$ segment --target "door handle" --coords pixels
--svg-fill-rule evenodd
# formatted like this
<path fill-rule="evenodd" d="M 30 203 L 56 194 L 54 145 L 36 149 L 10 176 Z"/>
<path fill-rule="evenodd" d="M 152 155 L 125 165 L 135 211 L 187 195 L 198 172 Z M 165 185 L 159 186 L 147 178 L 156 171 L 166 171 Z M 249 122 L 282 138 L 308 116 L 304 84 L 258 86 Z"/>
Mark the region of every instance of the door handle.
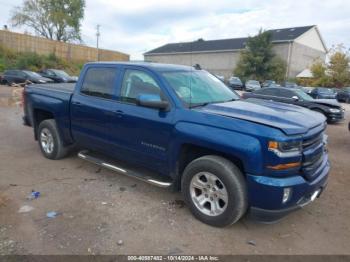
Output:
<path fill-rule="evenodd" d="M 82 104 L 79 102 L 72 102 L 73 106 L 74 105 L 80 106 Z"/>
<path fill-rule="evenodd" d="M 121 110 L 117 110 L 113 112 L 118 116 L 116 117 L 122 117 L 124 114 L 125 113 Z"/>

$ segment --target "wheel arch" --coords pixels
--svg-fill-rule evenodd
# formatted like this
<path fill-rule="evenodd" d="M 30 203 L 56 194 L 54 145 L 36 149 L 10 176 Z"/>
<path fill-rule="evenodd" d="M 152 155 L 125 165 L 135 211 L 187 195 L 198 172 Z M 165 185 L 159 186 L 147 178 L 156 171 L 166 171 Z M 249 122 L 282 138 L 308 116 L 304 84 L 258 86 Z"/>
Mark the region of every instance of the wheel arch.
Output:
<path fill-rule="evenodd" d="M 229 160 L 239 168 L 244 175 L 245 173 L 245 168 L 243 160 L 237 156 L 229 153 L 216 150 L 215 149 L 198 145 L 189 143 L 181 145 L 181 146 L 177 160 L 177 169 L 176 173 L 177 173 L 174 189 L 177 191 L 181 190 L 181 181 L 183 172 L 187 165 L 197 158 L 207 155 L 217 155 Z"/>
<path fill-rule="evenodd" d="M 51 112 L 50 111 L 36 108 L 34 110 L 33 108 L 33 112 L 34 136 L 36 141 L 38 138 L 37 131 L 39 126 L 42 121 L 49 119 L 55 119 L 54 114 Z"/>

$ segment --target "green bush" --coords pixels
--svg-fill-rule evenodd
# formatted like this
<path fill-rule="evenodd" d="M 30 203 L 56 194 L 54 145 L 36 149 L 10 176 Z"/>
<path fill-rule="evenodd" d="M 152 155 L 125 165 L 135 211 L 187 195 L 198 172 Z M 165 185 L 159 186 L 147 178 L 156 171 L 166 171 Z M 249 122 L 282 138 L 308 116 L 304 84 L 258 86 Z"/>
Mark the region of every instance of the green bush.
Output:
<path fill-rule="evenodd" d="M 68 61 L 64 59 L 59 58 L 54 54 L 44 55 L 40 55 L 32 52 L 28 52 L 16 53 L 11 50 L 7 49 L 0 45 L 0 73 L 8 69 L 20 69 L 34 71 L 39 71 L 46 68 L 52 68 L 61 69 L 66 71 L 70 74 L 75 75 L 79 75 L 84 63 L 75 61 Z"/>

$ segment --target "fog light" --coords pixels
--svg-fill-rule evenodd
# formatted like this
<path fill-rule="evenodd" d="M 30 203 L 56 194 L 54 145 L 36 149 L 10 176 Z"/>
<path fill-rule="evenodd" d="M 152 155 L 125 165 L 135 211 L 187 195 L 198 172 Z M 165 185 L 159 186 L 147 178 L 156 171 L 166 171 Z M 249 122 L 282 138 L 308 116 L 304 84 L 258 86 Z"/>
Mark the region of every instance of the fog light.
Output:
<path fill-rule="evenodd" d="M 283 204 L 287 202 L 290 198 L 291 194 L 291 190 L 292 192 L 291 188 L 284 188 L 282 202 Z"/>

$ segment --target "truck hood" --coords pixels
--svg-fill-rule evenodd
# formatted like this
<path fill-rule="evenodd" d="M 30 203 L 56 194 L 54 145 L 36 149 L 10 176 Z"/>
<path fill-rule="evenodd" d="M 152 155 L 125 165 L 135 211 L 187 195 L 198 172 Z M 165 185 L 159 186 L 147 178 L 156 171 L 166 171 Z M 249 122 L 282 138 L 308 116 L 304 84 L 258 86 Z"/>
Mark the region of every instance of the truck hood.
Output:
<path fill-rule="evenodd" d="M 341 107 L 340 103 L 335 99 L 315 99 L 312 101 L 318 104 L 329 106 L 336 107 Z"/>
<path fill-rule="evenodd" d="M 197 108 L 197 110 L 207 113 L 245 120 L 277 128 L 281 130 L 288 135 L 294 135 L 307 133 L 311 129 L 324 124 L 326 119 L 323 115 L 301 107 L 272 101 L 250 98 L 251 99 L 222 103 L 210 104 L 201 108 Z"/>

